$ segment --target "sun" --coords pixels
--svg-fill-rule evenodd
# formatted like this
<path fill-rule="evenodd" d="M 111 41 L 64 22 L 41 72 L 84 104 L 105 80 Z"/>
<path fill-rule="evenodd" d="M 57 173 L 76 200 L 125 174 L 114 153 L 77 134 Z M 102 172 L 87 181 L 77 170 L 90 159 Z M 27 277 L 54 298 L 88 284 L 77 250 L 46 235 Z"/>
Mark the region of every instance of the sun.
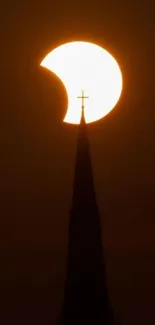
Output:
<path fill-rule="evenodd" d="M 68 97 L 68 107 L 64 122 L 75 124 L 79 124 L 81 117 L 81 105 L 78 97 L 81 96 L 82 90 L 88 98 L 85 100 L 84 109 L 85 119 L 86 123 L 90 123 L 99 120 L 109 113 L 114 108 L 120 97 L 122 89 L 122 74 L 119 66 L 117 62 L 111 54 L 101 47 L 93 43 L 77 41 L 64 44 L 58 47 L 49 53 L 41 63 L 42 66 L 50 70 L 58 76 L 65 86 Z"/>

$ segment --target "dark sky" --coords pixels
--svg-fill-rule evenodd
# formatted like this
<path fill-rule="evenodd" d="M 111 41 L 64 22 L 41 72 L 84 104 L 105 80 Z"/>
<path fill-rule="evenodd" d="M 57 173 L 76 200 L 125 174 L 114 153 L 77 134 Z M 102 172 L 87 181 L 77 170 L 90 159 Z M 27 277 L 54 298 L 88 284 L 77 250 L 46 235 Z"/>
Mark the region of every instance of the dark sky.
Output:
<path fill-rule="evenodd" d="M 0 177 L 1 181 L 0 228 L 0 243 L 1 261 L 0 270 L 1 300 L 0 324 L 9 324 L 55 324 L 62 303 L 67 243 L 68 219 L 71 202 L 77 139 L 77 127 L 61 123 L 67 108 L 67 97 L 62 83 L 51 73 L 38 66 L 47 53 L 58 45 L 75 40 L 92 41 L 104 47 L 112 53 L 119 63 L 123 73 L 124 86 L 121 98 L 115 109 L 106 117 L 88 127 L 97 197 L 101 217 L 108 278 L 109 291 L 114 310 L 124 325 L 155 324 L 154 302 L 155 298 L 155 222 L 154 195 L 155 175 L 154 171 L 155 153 L 155 46 L 154 42 L 155 26 L 155 8 L 154 1 L 109 1 L 23 1 L 15 0 L 1 4 L 1 100 L 0 119 L 1 159 Z"/>

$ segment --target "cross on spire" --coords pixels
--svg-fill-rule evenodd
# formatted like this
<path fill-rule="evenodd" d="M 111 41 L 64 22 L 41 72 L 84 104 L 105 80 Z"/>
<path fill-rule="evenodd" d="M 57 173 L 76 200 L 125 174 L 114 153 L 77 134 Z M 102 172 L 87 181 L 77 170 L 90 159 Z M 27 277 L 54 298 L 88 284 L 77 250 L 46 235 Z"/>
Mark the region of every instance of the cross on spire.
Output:
<path fill-rule="evenodd" d="M 84 99 L 89 98 L 89 97 L 84 95 L 84 90 L 82 90 L 82 95 L 77 97 L 78 99 L 82 99 L 82 107 L 81 105 L 83 111 L 84 109 Z"/>
<path fill-rule="evenodd" d="M 82 99 L 82 107 L 81 105 L 82 110 L 81 121 L 84 121 L 84 99 L 89 98 L 89 97 L 84 95 L 84 90 L 82 90 L 82 95 L 77 97 L 78 99 Z"/>

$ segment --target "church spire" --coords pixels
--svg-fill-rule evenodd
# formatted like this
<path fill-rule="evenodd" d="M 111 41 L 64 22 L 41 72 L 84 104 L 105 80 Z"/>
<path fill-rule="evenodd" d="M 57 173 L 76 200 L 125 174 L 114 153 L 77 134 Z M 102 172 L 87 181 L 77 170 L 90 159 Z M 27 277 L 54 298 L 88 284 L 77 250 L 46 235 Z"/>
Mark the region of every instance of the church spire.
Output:
<path fill-rule="evenodd" d="M 87 125 L 84 118 L 84 99 L 87 98 L 82 91 L 82 96 L 78 97 L 82 99 L 82 112 L 81 123 L 79 126 L 76 163 L 72 203 L 70 214 L 69 227 L 69 238 L 68 255 L 66 281 L 64 299 L 64 303 L 60 319 L 60 324 L 63 325 L 95 325 L 114 325 L 113 314 L 109 302 L 107 290 L 105 270 L 101 238 L 100 220 L 99 215 L 96 198 L 93 180 L 93 176 L 87 132 Z"/>

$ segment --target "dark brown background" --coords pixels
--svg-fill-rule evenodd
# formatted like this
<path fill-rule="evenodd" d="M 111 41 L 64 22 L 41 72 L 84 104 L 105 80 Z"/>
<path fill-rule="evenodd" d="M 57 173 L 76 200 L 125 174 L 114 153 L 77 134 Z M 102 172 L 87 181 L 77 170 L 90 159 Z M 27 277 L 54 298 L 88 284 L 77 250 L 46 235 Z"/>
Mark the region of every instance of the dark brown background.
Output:
<path fill-rule="evenodd" d="M 154 42 L 155 26 L 154 20 L 155 12 L 153 1 L 65 1 L 49 2 L 45 0 L 41 2 L 23 1 L 2 2 L 1 9 L 1 113 L 0 119 L 1 161 L 1 187 L 0 236 L 1 257 L 0 274 L 1 310 L 0 314 L 1 324 L 9 324 L 13 321 L 17 324 L 54 324 L 61 308 L 65 271 L 69 209 L 71 201 L 76 149 L 77 127 L 61 123 L 67 109 L 67 97 L 62 83 L 51 73 L 38 66 L 46 54 L 56 46 L 71 40 L 82 40 L 91 41 L 103 46 L 113 54 L 119 63 L 123 73 L 124 86 L 122 96 L 116 108 L 104 119 L 89 126 L 89 134 L 96 190 L 103 228 L 103 239 L 106 256 L 109 291 L 114 310 L 123 325 L 145 324 L 153 325 L 155 321 L 154 303 L 155 293 L 155 235 L 154 191 L 155 177 L 154 169 L 155 147 L 154 133 L 155 115 L 155 89 L 154 74 L 155 46 Z"/>

